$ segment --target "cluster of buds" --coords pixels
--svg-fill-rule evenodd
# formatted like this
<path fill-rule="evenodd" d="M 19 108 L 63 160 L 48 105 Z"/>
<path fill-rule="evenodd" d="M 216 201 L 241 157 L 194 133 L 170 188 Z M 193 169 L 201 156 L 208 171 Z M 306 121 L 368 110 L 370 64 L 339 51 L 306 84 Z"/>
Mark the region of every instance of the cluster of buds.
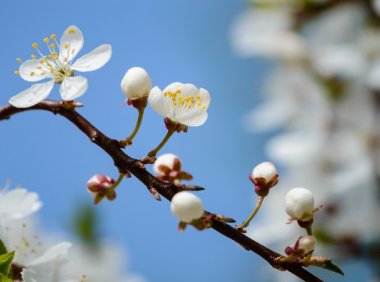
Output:
<path fill-rule="evenodd" d="M 89 193 L 93 196 L 94 200 L 94 204 L 98 204 L 99 203 L 105 198 L 106 198 L 111 201 L 115 199 L 116 198 L 115 185 L 115 180 L 106 175 L 98 174 L 90 178 L 87 183 L 87 189 Z"/>
<path fill-rule="evenodd" d="M 278 183 L 279 177 L 277 170 L 273 163 L 269 162 L 262 162 L 253 169 L 251 174 L 249 175 L 249 179 L 251 180 L 255 187 L 255 191 L 259 196 L 264 197 L 268 195 L 270 189 Z"/>
<path fill-rule="evenodd" d="M 173 154 L 167 153 L 169 154 L 164 154 L 159 156 L 153 165 L 153 169 L 157 176 L 157 178 L 163 181 L 174 183 L 178 185 L 183 180 L 192 180 L 192 175 L 187 172 L 182 171 L 182 163 L 179 157 Z"/>

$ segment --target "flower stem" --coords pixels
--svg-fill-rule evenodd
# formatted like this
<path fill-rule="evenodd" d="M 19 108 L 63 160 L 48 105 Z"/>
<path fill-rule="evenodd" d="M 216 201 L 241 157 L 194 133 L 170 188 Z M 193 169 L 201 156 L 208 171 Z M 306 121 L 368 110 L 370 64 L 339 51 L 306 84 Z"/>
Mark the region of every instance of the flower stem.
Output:
<path fill-rule="evenodd" d="M 172 129 L 169 129 L 166 135 L 161 142 L 156 148 L 152 150 L 148 153 L 148 157 L 155 157 L 157 155 L 158 151 L 162 149 L 162 148 L 167 142 L 173 134 L 176 131 Z"/>
<path fill-rule="evenodd" d="M 307 232 L 307 234 L 312 236 L 313 235 L 311 225 L 305 228 Z"/>
<path fill-rule="evenodd" d="M 132 143 L 133 138 L 134 138 L 139 130 L 140 127 L 143 119 L 145 108 L 142 108 L 138 109 L 138 118 L 134 129 L 130 135 L 130 136 L 125 139 L 121 141 L 120 142 L 121 146 L 125 147 L 126 146 L 131 145 Z"/>
<path fill-rule="evenodd" d="M 125 175 L 123 173 L 119 173 L 119 175 L 117 179 L 114 184 L 110 187 L 107 189 L 114 190 L 115 190 L 119 184 L 120 184 L 123 179 Z"/>
<path fill-rule="evenodd" d="M 244 223 L 237 228 L 242 229 L 243 229 L 249 225 L 249 224 L 255 216 L 259 210 L 262 205 L 262 204 L 264 200 L 265 196 L 259 196 L 257 203 L 255 208 L 246 221 L 242 222 Z"/>

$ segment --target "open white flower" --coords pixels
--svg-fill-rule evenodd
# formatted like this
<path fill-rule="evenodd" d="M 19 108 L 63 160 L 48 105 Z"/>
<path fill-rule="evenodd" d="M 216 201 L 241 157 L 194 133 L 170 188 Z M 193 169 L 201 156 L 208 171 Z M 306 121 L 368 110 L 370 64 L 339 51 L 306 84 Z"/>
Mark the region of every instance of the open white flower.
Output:
<path fill-rule="evenodd" d="M 23 79 L 28 81 L 35 82 L 49 77 L 50 81 L 43 83 L 38 83 L 12 97 L 8 102 L 15 107 L 22 108 L 30 107 L 45 99 L 50 93 L 55 83 L 60 85 L 60 95 L 64 101 L 70 101 L 82 96 L 88 87 L 87 80 L 84 76 L 74 76 L 76 71 L 84 72 L 91 71 L 98 69 L 108 62 L 112 53 L 111 45 L 107 44 L 103 44 L 91 51 L 74 62 L 73 61 L 75 57 L 81 49 L 84 42 L 83 35 L 79 28 L 75 26 L 71 26 L 66 29 L 61 38 L 58 44 L 55 33 L 43 40 L 46 44 L 50 54 L 45 55 L 39 50 L 37 42 L 32 45 L 41 57 L 38 60 L 33 53 L 32 59 L 28 60 L 21 64 L 18 72 Z M 55 49 L 59 46 L 59 50 Z"/>
<path fill-rule="evenodd" d="M 149 95 L 148 100 L 152 108 L 157 112 L 163 116 L 170 119 L 171 121 L 180 123 L 186 126 L 201 126 L 208 118 L 207 110 L 211 100 L 209 93 L 206 89 L 202 88 L 199 89 L 192 84 L 186 84 L 175 82 L 168 86 L 162 91 L 157 86 L 152 89 Z"/>
<path fill-rule="evenodd" d="M 19 219 L 29 215 L 39 210 L 42 205 L 37 194 L 33 192 L 29 192 L 23 188 L 18 188 L 9 191 L 5 190 L 0 191 L 0 222 L 10 220 Z"/>

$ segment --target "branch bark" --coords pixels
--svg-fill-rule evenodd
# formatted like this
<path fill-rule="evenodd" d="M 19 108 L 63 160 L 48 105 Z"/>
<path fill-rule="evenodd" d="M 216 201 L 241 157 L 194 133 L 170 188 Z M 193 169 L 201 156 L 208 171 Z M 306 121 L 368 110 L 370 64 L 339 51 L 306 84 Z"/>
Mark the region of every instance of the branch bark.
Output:
<path fill-rule="evenodd" d="M 18 113 L 35 110 L 41 110 L 51 112 L 59 115 L 67 119 L 85 134 L 94 143 L 106 152 L 113 160 L 115 165 L 121 173 L 129 172 L 141 181 L 148 189 L 154 188 L 164 197 L 170 201 L 175 194 L 183 189 L 184 185 L 180 186 L 170 183 L 163 182 L 156 178 L 146 170 L 140 161 L 129 156 L 121 149 L 119 141 L 108 137 L 95 127 L 73 108 L 69 108 L 59 101 L 45 100 L 32 107 L 22 109 L 7 105 L 0 108 L 0 121 L 7 119 Z M 248 237 L 233 227 L 221 221 L 212 213 L 205 211 L 206 216 L 212 220 L 212 229 L 241 245 L 246 250 L 254 252 L 265 260 L 275 268 L 288 271 L 305 281 L 317 282 L 323 281 L 306 270 L 299 263 L 285 263 L 280 265 L 274 260 L 281 255 L 262 245 Z"/>

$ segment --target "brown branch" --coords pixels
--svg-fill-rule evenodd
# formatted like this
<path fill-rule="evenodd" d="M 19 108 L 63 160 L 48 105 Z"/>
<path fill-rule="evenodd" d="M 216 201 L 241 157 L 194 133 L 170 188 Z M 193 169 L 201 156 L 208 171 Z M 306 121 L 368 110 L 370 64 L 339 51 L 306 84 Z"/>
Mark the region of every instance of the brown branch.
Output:
<path fill-rule="evenodd" d="M 90 140 L 104 150 L 113 160 L 115 165 L 120 172 L 128 172 L 132 174 L 142 182 L 148 189 L 154 188 L 164 197 L 170 201 L 174 194 L 187 187 L 183 185 L 179 186 L 173 184 L 160 181 L 147 171 L 139 160 L 133 158 L 124 153 L 120 147 L 119 141 L 108 137 L 96 128 L 73 108 L 70 109 L 61 102 L 50 100 L 45 100 L 40 103 L 32 107 L 23 109 L 12 107 L 10 104 L 0 108 L 0 120 L 8 119 L 13 115 L 22 112 L 33 110 L 42 110 L 51 112 L 62 116 L 70 121 L 85 134 L 87 135 Z M 255 253 L 267 261 L 269 264 L 278 269 L 287 270 L 305 281 L 317 282 L 322 280 L 312 274 L 303 268 L 300 264 L 294 263 L 285 263 L 280 265 L 274 260 L 281 255 L 249 238 L 233 227 L 219 220 L 211 213 L 205 211 L 205 216 L 211 219 L 213 229 L 226 237 L 231 239 L 239 244 L 246 249 Z"/>

